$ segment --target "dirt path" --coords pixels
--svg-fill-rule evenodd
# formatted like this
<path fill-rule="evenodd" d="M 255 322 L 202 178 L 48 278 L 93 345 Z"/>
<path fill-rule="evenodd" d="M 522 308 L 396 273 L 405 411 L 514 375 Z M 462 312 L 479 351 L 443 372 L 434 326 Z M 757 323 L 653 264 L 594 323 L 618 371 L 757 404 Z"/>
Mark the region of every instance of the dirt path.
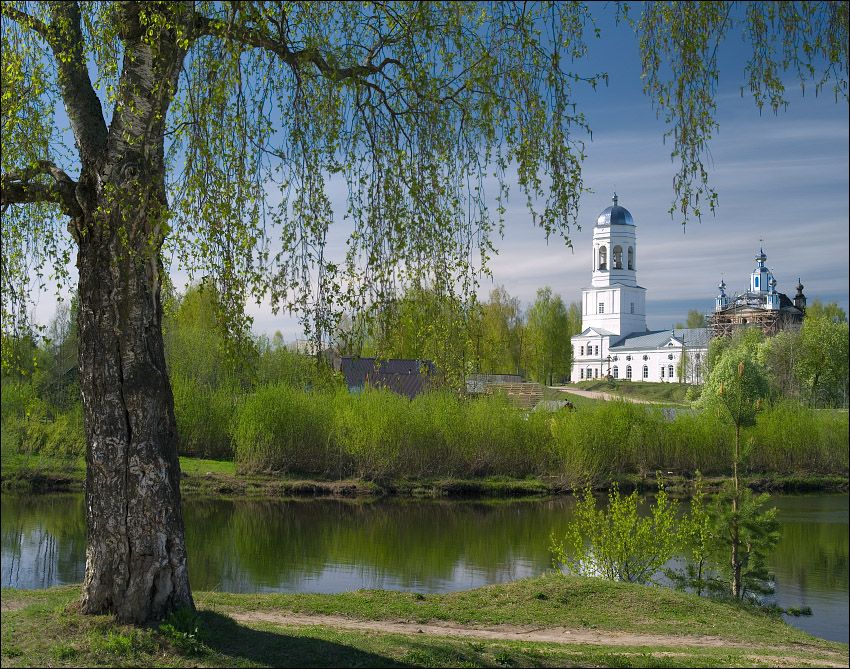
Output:
<path fill-rule="evenodd" d="M 840 654 L 819 648 L 802 645 L 784 646 L 758 645 L 731 642 L 726 639 L 710 636 L 683 636 L 605 631 L 559 627 L 542 627 L 503 625 L 484 628 L 463 626 L 456 623 L 429 622 L 421 623 L 351 619 L 343 616 L 298 614 L 282 611 L 241 611 L 225 609 L 223 612 L 240 622 L 266 622 L 284 626 L 319 626 L 358 631 L 368 631 L 402 635 L 420 634 L 491 640 L 543 642 L 565 644 L 580 644 L 614 646 L 637 646 L 695 648 L 705 647 L 710 648 L 733 647 L 764 651 L 768 650 L 791 653 L 807 650 L 816 652 L 829 659 L 818 660 L 818 666 L 847 667 L 847 659 Z M 789 655 L 789 657 L 769 656 L 771 662 L 782 662 L 788 666 L 796 666 L 801 658 Z"/>

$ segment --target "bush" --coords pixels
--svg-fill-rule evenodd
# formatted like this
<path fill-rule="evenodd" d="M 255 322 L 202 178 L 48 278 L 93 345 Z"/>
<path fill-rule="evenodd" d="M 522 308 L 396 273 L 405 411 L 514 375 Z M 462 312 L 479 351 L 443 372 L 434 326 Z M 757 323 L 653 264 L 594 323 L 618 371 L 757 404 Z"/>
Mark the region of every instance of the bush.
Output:
<path fill-rule="evenodd" d="M 646 418 L 645 409 L 639 405 L 619 400 L 586 407 L 578 411 L 563 414 L 554 419 L 551 431 L 559 461 L 561 473 L 574 484 L 594 484 L 609 480 L 616 474 L 630 469 L 630 448 L 634 443 L 631 432 Z"/>
<path fill-rule="evenodd" d="M 809 473 L 825 474 L 848 473 L 848 413 L 837 410 L 808 408 L 798 402 L 784 401 L 768 407 L 758 415 L 755 426 L 745 433 L 746 469 L 755 472 Z"/>
<path fill-rule="evenodd" d="M 239 393 L 238 389 L 225 385 L 214 388 L 180 375 L 175 375 L 172 381 L 178 436 L 178 449 L 180 454 L 219 459 L 231 459 L 233 455 L 233 447 L 230 432 L 230 425 Z"/>
<path fill-rule="evenodd" d="M 676 521 L 678 502 L 667 497 L 663 484 L 659 483 L 658 494 L 648 516 L 641 517 L 638 513 L 639 501 L 637 491 L 622 497 L 616 483 L 608 493 L 609 503 L 607 508 L 599 510 L 590 488 L 586 488 L 577 505 L 573 521 L 561 541 L 552 536 L 550 549 L 555 567 L 565 566 L 573 573 L 584 576 L 598 576 L 611 580 L 642 583 L 650 582 L 663 565 L 675 555 L 679 547 L 679 531 Z"/>
<path fill-rule="evenodd" d="M 332 417 L 333 425 L 332 434 L 343 459 L 350 464 L 353 473 L 366 478 L 380 478 L 400 474 L 402 469 L 401 462 L 403 455 L 407 469 L 428 453 L 414 453 L 408 449 L 403 452 L 405 442 L 410 443 L 422 425 L 410 411 L 410 402 L 405 398 L 385 390 L 368 390 L 351 396 L 343 392 L 333 396 L 334 402 Z"/>
<path fill-rule="evenodd" d="M 334 395 L 322 393 L 305 393 L 285 385 L 276 384 L 261 387 L 244 399 L 235 414 L 233 422 L 233 441 L 237 470 L 241 473 L 274 472 L 295 472 L 315 474 L 327 474 L 338 461 L 331 444 Z"/>

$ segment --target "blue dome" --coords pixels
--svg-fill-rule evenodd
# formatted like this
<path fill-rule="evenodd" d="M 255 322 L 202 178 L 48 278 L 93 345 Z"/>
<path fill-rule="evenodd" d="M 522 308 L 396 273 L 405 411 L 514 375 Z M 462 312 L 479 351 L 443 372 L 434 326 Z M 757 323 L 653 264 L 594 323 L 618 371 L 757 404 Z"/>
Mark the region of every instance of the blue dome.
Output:
<path fill-rule="evenodd" d="M 615 192 L 613 199 L 613 205 L 608 207 L 599 214 L 595 226 L 626 225 L 634 225 L 634 221 L 630 212 L 626 209 L 618 205 L 618 198 Z"/>

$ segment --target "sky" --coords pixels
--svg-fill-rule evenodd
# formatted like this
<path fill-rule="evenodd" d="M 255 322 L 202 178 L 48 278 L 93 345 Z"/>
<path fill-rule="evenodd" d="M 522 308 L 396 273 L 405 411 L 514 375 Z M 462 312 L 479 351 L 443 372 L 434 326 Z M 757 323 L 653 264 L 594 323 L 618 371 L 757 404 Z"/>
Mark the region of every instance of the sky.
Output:
<path fill-rule="evenodd" d="M 789 108 L 776 115 L 767 110 L 760 114 L 750 96 L 739 94 L 744 81 L 743 64 L 746 54 L 734 37 L 727 39 L 721 53 L 717 117 L 721 128 L 710 144 L 709 180 L 720 196 L 716 215 L 707 214 L 684 228 L 667 213 L 673 198 L 673 176 L 677 170 L 663 141 L 665 127 L 642 92 L 637 42 L 626 26 L 614 26 L 607 5 L 593 8 L 600 15 L 601 39 L 591 39 L 589 56 L 574 67 L 583 74 L 606 71 L 610 82 L 596 91 L 579 89 L 576 101 L 594 132 L 583 168 L 585 185 L 593 191 L 582 196 L 579 213 L 580 230 L 571 230 L 572 250 L 559 239 L 546 240 L 542 231 L 534 227 L 519 190 L 508 207 L 504 238 L 496 243 L 500 254 L 491 260 L 492 279 L 483 279 L 479 294 L 484 300 L 491 289 L 501 284 L 528 307 L 538 289 L 548 285 L 568 303 L 580 300 L 582 288 L 590 284 L 592 228 L 599 211 L 610 205 L 615 188 L 621 205 L 630 210 L 637 227 L 637 282 L 646 288 L 647 324 L 652 329 L 662 329 L 684 321 L 690 309 L 710 313 L 721 277 L 726 281 L 728 294 L 746 291 L 755 256 L 763 246 L 780 291 L 793 296 L 798 277 L 802 280 L 808 300 L 836 301 L 847 312 L 850 210 L 848 106 L 826 91 L 817 97 L 809 89 L 803 97 L 797 83 L 788 81 Z M 296 316 L 273 314 L 267 303 L 248 302 L 256 333 L 270 335 L 279 330 L 288 342 L 304 336 Z M 50 290 L 38 294 L 34 314 L 37 321 L 47 322 L 55 310 L 55 298 Z M 331 254 L 344 248 L 341 226 L 328 237 Z M 186 283 L 186 275 L 178 272 L 172 276 L 179 289 Z"/>

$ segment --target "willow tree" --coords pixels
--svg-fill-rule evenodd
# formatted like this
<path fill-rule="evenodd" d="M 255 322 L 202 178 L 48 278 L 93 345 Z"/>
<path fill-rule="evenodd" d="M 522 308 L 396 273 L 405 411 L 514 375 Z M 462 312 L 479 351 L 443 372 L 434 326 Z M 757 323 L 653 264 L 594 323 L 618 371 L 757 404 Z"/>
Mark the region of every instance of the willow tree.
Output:
<path fill-rule="evenodd" d="M 24 330 L 28 287 L 46 272 L 67 280 L 66 264 L 76 255 L 79 350 L 87 445 L 87 561 L 81 608 L 87 612 L 113 611 L 124 621 L 145 621 L 192 602 L 186 565 L 172 396 L 163 355 L 161 293 L 166 257 L 215 282 L 226 322 L 235 334 L 247 330 L 241 308 L 248 293 L 311 314 L 317 339 L 327 332 L 338 300 L 374 305 L 403 286 L 426 284 L 445 293 L 470 290 L 502 227 L 508 176 L 517 180 L 539 227 L 568 241 L 583 187 L 581 169 L 587 125 L 574 106 L 573 86 L 599 84 L 605 77 L 585 70 L 585 30 L 592 27 L 586 7 L 576 3 L 441 3 L 197 2 L 2 2 L 2 297 L 4 333 Z M 712 3 L 676 3 L 669 8 L 651 4 L 641 22 L 649 91 L 674 129 L 674 149 L 686 175 L 698 174 L 711 126 L 716 79 L 715 45 L 732 24 Z M 842 3 L 799 3 L 801 18 L 753 31 L 755 76 L 776 92 L 775 64 L 784 56 L 760 47 L 778 35 L 805 57 L 790 64 L 827 63 L 807 78 L 846 74 L 847 7 Z M 350 234 L 346 263 L 329 262 L 324 250 L 335 207 L 330 193 L 344 193 Z M 686 216 L 695 212 L 690 180 L 677 183 Z"/>

